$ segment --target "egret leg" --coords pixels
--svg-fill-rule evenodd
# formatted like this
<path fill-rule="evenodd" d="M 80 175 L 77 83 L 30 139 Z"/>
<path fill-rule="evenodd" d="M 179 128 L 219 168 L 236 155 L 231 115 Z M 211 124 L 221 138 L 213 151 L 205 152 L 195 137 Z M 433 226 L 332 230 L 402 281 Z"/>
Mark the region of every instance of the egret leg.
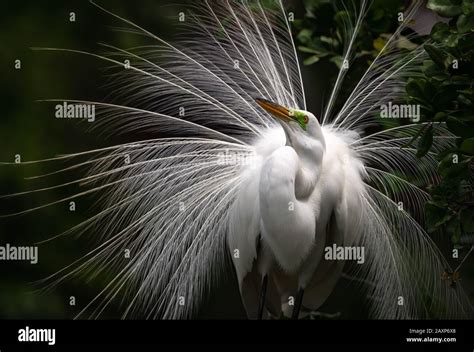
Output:
<path fill-rule="evenodd" d="M 298 320 L 300 311 L 301 309 L 304 293 L 304 289 L 300 289 L 297 296 L 292 314 L 292 319 L 294 320 Z"/>
<path fill-rule="evenodd" d="M 258 320 L 262 320 L 265 303 L 266 294 L 268 283 L 268 277 L 266 274 L 263 279 L 261 291 L 260 296 L 259 306 L 258 313 Z"/>

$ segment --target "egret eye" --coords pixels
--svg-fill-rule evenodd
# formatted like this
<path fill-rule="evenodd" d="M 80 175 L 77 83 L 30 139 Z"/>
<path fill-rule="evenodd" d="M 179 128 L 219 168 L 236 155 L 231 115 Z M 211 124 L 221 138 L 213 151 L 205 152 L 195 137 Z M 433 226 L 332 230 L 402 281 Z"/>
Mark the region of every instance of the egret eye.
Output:
<path fill-rule="evenodd" d="M 309 118 L 306 114 L 304 117 L 304 123 L 307 124 L 308 124 L 309 120 Z"/>

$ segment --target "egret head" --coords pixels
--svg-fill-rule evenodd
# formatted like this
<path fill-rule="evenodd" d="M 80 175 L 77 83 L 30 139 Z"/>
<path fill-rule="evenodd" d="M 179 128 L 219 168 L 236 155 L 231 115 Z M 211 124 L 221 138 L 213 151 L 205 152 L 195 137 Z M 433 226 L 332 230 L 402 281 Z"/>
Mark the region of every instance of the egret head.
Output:
<path fill-rule="evenodd" d="M 280 122 L 290 142 L 293 142 L 297 138 L 301 138 L 301 136 L 306 136 L 318 140 L 324 145 L 324 139 L 319 121 L 312 113 L 307 111 L 289 108 L 279 105 L 263 99 L 256 99 L 257 104 L 274 117 Z"/>

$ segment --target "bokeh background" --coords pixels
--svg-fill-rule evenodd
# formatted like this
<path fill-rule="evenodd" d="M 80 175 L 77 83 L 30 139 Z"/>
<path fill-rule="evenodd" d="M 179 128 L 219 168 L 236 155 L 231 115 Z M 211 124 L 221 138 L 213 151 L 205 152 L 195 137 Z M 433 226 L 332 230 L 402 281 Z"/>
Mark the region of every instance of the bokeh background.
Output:
<path fill-rule="evenodd" d="M 110 93 L 104 64 L 94 58 L 70 53 L 37 51 L 30 49 L 34 47 L 68 48 L 96 53 L 104 50 L 97 43 L 109 43 L 123 48 L 140 44 L 140 38 L 114 30 L 123 24 L 86 1 L 18 1 L 6 0 L 0 13 L 2 53 L 0 64 L 0 161 L 13 162 L 16 155 L 21 155 L 22 162 L 51 158 L 58 155 L 85 151 L 136 139 L 137 136 L 112 136 L 106 139 L 99 133 L 91 133 L 88 124 L 70 120 L 59 120 L 54 118 L 54 105 L 37 101 L 44 99 L 77 99 L 101 101 Z M 84 238 L 66 237 L 39 246 L 39 264 L 0 262 L 0 318 L 72 318 L 98 293 L 94 283 L 85 279 L 68 281 L 46 293 L 38 292 L 38 281 L 71 263 L 94 244 L 94 233 Z M 295 12 L 298 21 L 294 24 L 295 39 L 301 47 L 313 48 L 313 52 L 304 49 L 300 52 L 309 104 L 309 109 L 319 114 L 330 91 L 330 86 L 336 75 L 340 48 L 333 46 L 328 55 L 321 55 L 321 47 L 310 46 L 319 38 L 333 35 L 334 21 L 332 15 L 323 13 L 330 1 L 295 1 L 286 1 L 288 8 Z M 85 197 L 76 202 L 76 212 L 70 212 L 68 203 L 56 204 L 29 214 L 0 219 L 0 244 L 8 243 L 19 246 L 30 246 L 67 230 L 92 215 L 93 197 Z M 186 10 L 186 1 L 138 0 L 133 2 L 100 0 L 101 5 L 167 39 L 171 39 L 176 35 L 174 26 L 179 12 Z M 394 18 L 398 10 L 407 7 L 405 1 L 375 1 L 375 10 L 369 14 L 372 25 L 358 43 L 358 52 L 362 53 L 348 79 L 354 83 L 379 47 L 381 43 L 374 41 L 383 33 L 392 33 L 397 24 Z M 0 165 L 0 195 L 23 192 L 64 182 L 64 175 L 52 175 L 45 179 L 27 180 L 32 176 L 44 174 L 57 169 L 58 163 L 42 163 L 29 165 Z M 335 292 L 321 310 L 332 319 L 367 318 L 367 298 L 358 290 L 361 284 L 343 277 Z M 214 292 L 200 314 L 200 318 L 245 318 L 233 275 L 230 271 L 220 288 Z M 54 189 L 47 192 L 0 200 L 0 214 L 7 214 L 39 206 L 62 198 L 65 194 L 63 189 Z M 103 318 L 120 318 L 120 307 L 116 301 Z M 469 279 L 473 275 L 471 262 L 466 268 L 465 276 L 472 295 Z M 15 60 L 21 60 L 21 70 L 15 69 Z M 76 307 L 69 304 L 71 295 L 76 298 Z M 75 12 L 76 22 L 70 22 L 70 12 Z M 446 250 L 450 242 L 443 241 Z"/>

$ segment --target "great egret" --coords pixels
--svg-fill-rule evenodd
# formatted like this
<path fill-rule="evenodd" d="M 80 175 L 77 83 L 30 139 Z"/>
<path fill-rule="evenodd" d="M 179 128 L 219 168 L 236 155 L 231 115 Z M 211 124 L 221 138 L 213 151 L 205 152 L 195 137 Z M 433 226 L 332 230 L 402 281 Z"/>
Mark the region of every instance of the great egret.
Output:
<path fill-rule="evenodd" d="M 56 173 L 90 167 L 89 176 L 51 188 L 77 184 L 90 188 L 54 203 L 66 202 L 96 192 L 105 200 L 104 208 L 94 216 L 62 235 L 87 232 L 97 234 L 99 245 L 83 257 L 45 280 L 49 288 L 81 273 L 113 273 L 113 278 L 78 315 L 99 316 L 113 299 L 121 296 L 127 304 L 122 317 L 172 318 L 192 318 L 220 278 L 230 251 L 249 318 L 279 315 L 297 294 L 293 316 L 297 317 L 301 306 L 317 310 L 331 293 L 344 267 L 344 260 L 326 260 L 322 253 L 327 245 L 364 247 L 366 259 L 352 274 L 366 281 L 373 318 L 458 318 L 472 315 L 472 309 L 461 288 L 453 291 L 439 277 L 449 265 L 417 221 L 428 196 L 419 185 L 437 181 L 435 153 L 455 142 L 453 136 L 441 125 L 435 132 L 432 153 L 419 160 L 413 147 L 403 148 L 417 132 L 418 124 L 407 124 L 376 132 L 368 127 L 379 126 L 374 117 L 382 105 L 403 101 L 406 78 L 416 75 L 426 55 L 421 46 L 411 51 L 400 51 L 397 44 L 405 23 L 409 23 L 418 9 L 416 4 L 406 14 L 402 23 L 356 86 L 342 108 L 335 114 L 334 103 L 353 58 L 353 45 L 366 14 L 366 1 L 362 1 L 358 15 L 347 21 L 347 43 L 342 66 L 326 108 L 319 120 L 307 110 L 303 81 L 291 32 L 291 25 L 281 1 L 275 1 L 272 9 L 264 8 L 259 1 L 203 1 L 202 5 L 179 24 L 193 31 L 188 39 L 173 45 L 136 24 L 98 6 L 130 27 L 126 31 L 148 37 L 154 46 L 126 49 L 105 45 L 112 55 L 93 54 L 77 50 L 40 48 L 92 56 L 118 68 L 116 102 L 67 101 L 71 104 L 95 105 L 97 112 L 95 127 L 115 133 L 130 132 L 165 133 L 167 137 L 135 142 L 52 159 L 69 160 L 86 156 L 90 159 L 63 169 Z"/>
<path fill-rule="evenodd" d="M 364 189 L 362 179 L 364 171 L 361 161 L 352 153 L 343 139 L 338 139 L 328 131 L 324 132 L 315 116 L 310 112 L 285 108 L 263 100 L 257 100 L 260 106 L 281 121 L 287 145 L 276 146 L 275 150 L 266 150 L 258 164 L 253 166 L 253 174 L 240 190 L 237 202 L 231 218 L 235 225 L 229 238 L 230 252 L 242 247 L 242 241 L 248 241 L 244 247 L 255 247 L 259 241 L 262 249 L 257 258 L 257 269 L 249 272 L 248 268 L 252 266 L 255 258 L 243 255 L 234 259 L 243 295 L 250 316 L 254 315 L 259 304 L 258 317 L 261 317 L 269 279 L 274 290 L 270 296 L 278 299 L 272 303 L 273 315 L 280 316 L 281 295 L 285 301 L 295 292 L 299 291 L 292 317 L 297 318 L 302 302 L 304 289 L 309 287 L 310 291 L 306 296 L 304 305 L 316 310 L 332 291 L 342 271 L 343 261 L 324 262 L 324 248 L 328 244 L 346 245 L 359 234 L 362 215 L 360 191 Z M 259 278 L 263 278 L 263 288 L 259 302 L 254 302 L 257 296 L 248 292 Z M 245 226 L 254 219 L 258 220 L 252 230 Z M 253 213 L 249 214 L 244 210 L 250 206 Z"/>

